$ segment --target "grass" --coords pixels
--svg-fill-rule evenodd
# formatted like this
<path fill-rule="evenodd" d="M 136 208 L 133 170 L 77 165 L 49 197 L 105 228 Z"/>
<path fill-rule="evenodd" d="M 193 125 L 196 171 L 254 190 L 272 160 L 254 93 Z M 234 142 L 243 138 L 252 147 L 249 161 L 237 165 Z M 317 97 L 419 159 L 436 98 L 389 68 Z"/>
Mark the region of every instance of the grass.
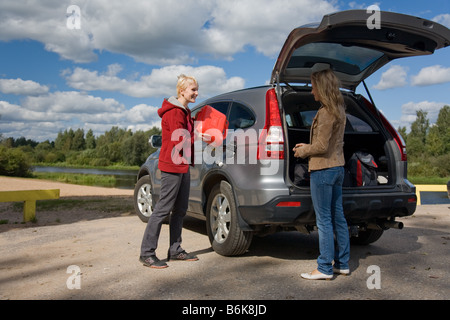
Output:
<path fill-rule="evenodd" d="M 116 178 L 112 175 L 83 174 L 73 173 L 64 173 L 42 172 L 36 172 L 32 174 L 34 178 L 49 180 L 72 184 L 92 186 L 109 187 L 114 187 L 116 184 Z"/>
<path fill-rule="evenodd" d="M 85 166 L 79 165 L 71 165 L 64 162 L 60 162 L 56 163 L 33 163 L 32 166 L 56 167 L 76 168 L 89 169 L 97 169 L 118 170 L 139 170 L 140 166 L 129 166 L 117 164 L 118 165 L 104 166 L 93 166 L 83 165 Z"/>
<path fill-rule="evenodd" d="M 450 181 L 450 177 L 446 177 L 442 178 L 443 177 L 429 176 L 408 176 L 408 180 L 412 183 L 416 185 L 447 185 L 447 182 Z"/>

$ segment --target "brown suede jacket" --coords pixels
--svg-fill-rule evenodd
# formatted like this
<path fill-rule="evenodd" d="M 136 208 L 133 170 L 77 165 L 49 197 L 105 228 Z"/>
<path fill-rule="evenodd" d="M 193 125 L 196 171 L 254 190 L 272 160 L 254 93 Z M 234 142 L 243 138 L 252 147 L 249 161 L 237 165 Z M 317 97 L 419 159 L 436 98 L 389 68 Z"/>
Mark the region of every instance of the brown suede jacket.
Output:
<path fill-rule="evenodd" d="M 309 157 L 309 171 L 319 170 L 333 167 L 344 166 L 345 162 L 343 150 L 344 142 L 343 142 L 345 127 L 345 119 L 343 122 L 339 122 L 326 108 L 321 107 L 314 118 L 311 128 L 310 139 L 310 144 L 303 144 L 302 146 L 295 149 L 295 157 L 299 157 L 304 158 Z"/>

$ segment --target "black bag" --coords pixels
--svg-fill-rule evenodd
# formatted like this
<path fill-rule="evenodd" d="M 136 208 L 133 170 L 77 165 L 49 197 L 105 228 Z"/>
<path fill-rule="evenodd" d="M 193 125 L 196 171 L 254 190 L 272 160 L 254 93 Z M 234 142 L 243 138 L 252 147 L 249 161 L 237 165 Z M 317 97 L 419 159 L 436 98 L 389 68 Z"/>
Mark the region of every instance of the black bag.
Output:
<path fill-rule="evenodd" d="M 310 184 L 310 178 L 308 170 L 308 165 L 306 164 L 297 163 L 295 166 L 294 171 L 294 184 L 297 186 L 309 186 Z"/>
<path fill-rule="evenodd" d="M 346 176 L 344 182 L 344 186 L 358 187 L 363 186 L 374 186 L 378 184 L 377 179 L 377 172 L 378 166 L 375 161 L 373 156 L 366 152 L 360 151 L 356 151 L 349 160 L 346 166 Z"/>

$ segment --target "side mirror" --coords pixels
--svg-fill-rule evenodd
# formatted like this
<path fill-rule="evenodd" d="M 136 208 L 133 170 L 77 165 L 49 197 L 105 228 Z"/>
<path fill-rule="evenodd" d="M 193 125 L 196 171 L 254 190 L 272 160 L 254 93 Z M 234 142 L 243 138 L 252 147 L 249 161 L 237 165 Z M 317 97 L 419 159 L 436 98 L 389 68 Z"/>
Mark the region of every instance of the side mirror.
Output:
<path fill-rule="evenodd" d="M 162 144 L 162 136 L 160 135 L 152 135 L 149 139 L 149 143 L 151 147 L 156 148 L 161 148 Z"/>

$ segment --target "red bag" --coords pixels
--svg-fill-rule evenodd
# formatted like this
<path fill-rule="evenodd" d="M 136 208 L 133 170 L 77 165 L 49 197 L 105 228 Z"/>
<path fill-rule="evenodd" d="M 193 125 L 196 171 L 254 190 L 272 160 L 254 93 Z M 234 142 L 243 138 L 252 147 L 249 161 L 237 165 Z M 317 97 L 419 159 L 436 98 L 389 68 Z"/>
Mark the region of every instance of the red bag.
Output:
<path fill-rule="evenodd" d="M 207 139 L 207 135 L 203 141 L 216 146 L 221 145 L 226 135 L 226 130 L 228 127 L 228 122 L 225 115 L 217 110 L 208 105 L 206 105 L 197 113 L 195 121 L 195 130 L 203 134 L 210 135 L 212 139 Z"/>

